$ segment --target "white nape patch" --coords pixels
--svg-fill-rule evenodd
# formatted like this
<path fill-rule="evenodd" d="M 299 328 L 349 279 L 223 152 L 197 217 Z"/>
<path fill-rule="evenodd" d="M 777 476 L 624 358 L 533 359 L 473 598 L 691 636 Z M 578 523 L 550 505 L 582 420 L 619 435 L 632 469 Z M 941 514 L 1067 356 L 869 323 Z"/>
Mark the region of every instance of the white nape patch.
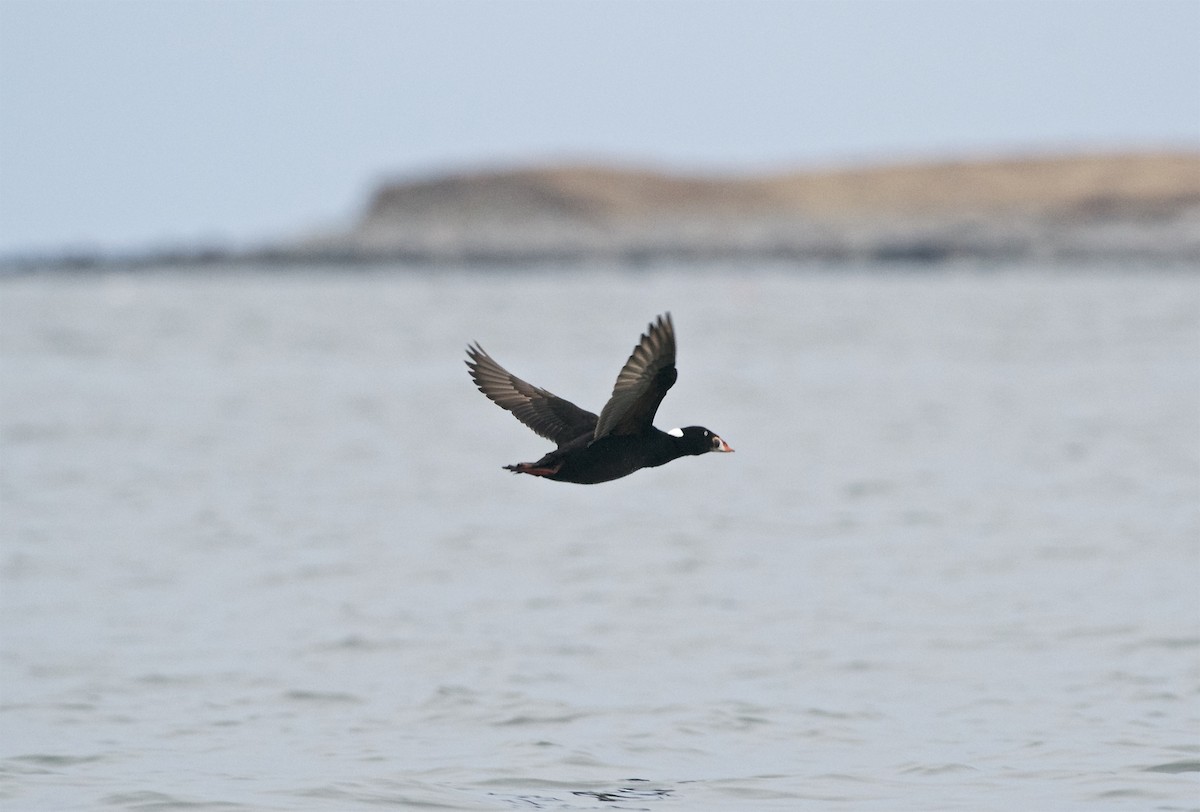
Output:
<path fill-rule="evenodd" d="M 682 428 L 677 428 L 669 429 L 666 433 L 670 435 L 679 438 L 684 437 Z"/>

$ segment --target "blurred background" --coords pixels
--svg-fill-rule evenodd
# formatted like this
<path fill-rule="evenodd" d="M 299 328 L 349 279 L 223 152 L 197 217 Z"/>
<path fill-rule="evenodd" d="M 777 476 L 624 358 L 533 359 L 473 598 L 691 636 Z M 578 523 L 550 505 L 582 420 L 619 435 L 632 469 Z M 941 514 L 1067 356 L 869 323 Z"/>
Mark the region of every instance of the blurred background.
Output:
<path fill-rule="evenodd" d="M 1064 2 L 740 2 L 372 2 L 141 2 L 4 0 L 0 5 L 0 255 L 180 247 L 241 247 L 350 228 L 380 182 L 479 168 L 586 162 L 700 173 L 769 173 L 960 159 L 1200 150 L 1200 10 L 1192 0 Z"/>
<path fill-rule="evenodd" d="M 16 810 L 688 810 L 1195 810 L 1200 765 L 1200 54 L 1200 2 L 1134 2 L 664 2 L 0 1 L 0 805 Z M 598 413 L 641 330 L 667 310 L 677 326 L 679 379 L 658 410 L 657 426 L 707 425 L 735 448 L 584 487 L 510 475 L 500 466 L 539 458 L 549 446 L 476 391 L 462 362 L 472 339 L 518 375 Z"/>

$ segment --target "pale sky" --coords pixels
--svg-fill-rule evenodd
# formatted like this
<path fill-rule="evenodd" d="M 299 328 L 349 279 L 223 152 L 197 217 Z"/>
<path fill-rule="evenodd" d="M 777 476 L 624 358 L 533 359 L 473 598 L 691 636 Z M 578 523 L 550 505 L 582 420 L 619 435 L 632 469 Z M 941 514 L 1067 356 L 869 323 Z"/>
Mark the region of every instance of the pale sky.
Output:
<path fill-rule="evenodd" d="M 737 171 L 815 167 L 908 159 L 1144 148 L 1200 148 L 1200 0 L 690 0 L 83 0 L 0 0 L 0 255 L 70 249 L 126 250 L 202 243 L 247 244 L 350 223 L 379 179 L 457 168 L 557 160 L 605 160 L 686 170 Z"/>

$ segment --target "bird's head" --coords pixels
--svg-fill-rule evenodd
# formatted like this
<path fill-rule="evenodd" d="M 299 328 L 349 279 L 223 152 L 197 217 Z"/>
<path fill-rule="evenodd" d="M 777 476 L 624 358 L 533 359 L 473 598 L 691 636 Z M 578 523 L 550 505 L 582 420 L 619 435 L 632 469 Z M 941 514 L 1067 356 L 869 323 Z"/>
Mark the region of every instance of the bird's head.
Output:
<path fill-rule="evenodd" d="M 667 434 L 675 438 L 677 443 L 686 449 L 686 453 L 693 455 L 698 455 L 711 452 L 731 452 L 735 451 L 721 437 L 706 428 L 698 426 L 671 429 Z"/>

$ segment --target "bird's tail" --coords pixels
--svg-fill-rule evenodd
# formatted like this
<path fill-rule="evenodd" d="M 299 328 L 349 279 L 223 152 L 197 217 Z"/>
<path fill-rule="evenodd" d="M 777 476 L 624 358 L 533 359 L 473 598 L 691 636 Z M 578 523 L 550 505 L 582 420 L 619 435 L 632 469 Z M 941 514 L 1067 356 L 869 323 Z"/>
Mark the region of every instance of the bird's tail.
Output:
<path fill-rule="evenodd" d="M 561 467 L 561 463 L 552 467 L 539 466 L 533 463 L 516 463 L 518 464 L 502 466 L 506 469 L 516 474 L 522 473 L 542 477 L 551 476 L 558 473 Z"/>

